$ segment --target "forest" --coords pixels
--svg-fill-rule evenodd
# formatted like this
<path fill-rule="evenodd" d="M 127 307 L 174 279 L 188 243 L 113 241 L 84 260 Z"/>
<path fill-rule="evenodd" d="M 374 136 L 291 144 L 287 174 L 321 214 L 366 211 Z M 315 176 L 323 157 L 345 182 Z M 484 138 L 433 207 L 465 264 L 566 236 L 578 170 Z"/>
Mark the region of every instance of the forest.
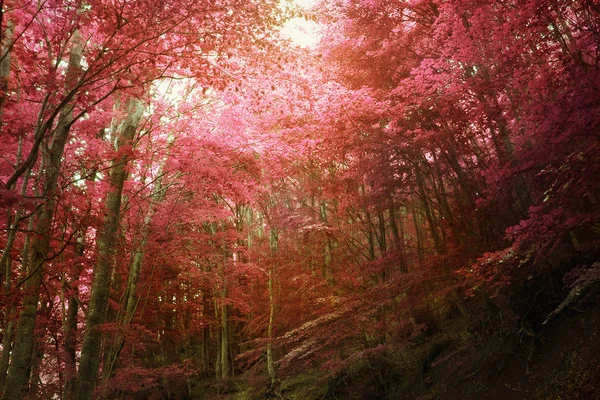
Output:
<path fill-rule="evenodd" d="M 0 398 L 7 400 L 344 399 L 599 399 L 600 385 L 600 0 L 0 0 Z"/>

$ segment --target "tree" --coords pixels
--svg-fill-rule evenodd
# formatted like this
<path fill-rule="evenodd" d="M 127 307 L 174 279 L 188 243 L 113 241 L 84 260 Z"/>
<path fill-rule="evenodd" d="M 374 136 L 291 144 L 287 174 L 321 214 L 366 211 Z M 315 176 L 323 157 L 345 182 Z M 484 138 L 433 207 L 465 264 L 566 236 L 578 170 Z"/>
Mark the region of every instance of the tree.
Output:
<path fill-rule="evenodd" d="M 278 395 L 281 381 L 302 370 L 322 369 L 333 381 L 353 365 L 405 352 L 451 317 L 471 327 L 478 318 L 478 305 L 465 295 L 479 296 L 517 324 L 538 326 L 572 301 L 557 290 L 553 295 L 557 307 L 537 317 L 523 310 L 540 300 L 522 294 L 539 283 L 566 279 L 580 289 L 596 278 L 598 170 L 594 156 L 598 146 L 598 8 L 592 1 L 359 1 L 323 2 L 311 10 L 265 1 L 91 1 L 5 1 L 1 16 L 0 124 L 0 207 L 7 217 L 0 238 L 2 341 L 0 381 L 5 397 L 124 398 L 162 393 L 166 397 L 191 397 L 195 374 L 223 386 L 243 372 L 263 396 Z M 284 21 L 297 17 L 320 22 L 323 40 L 317 47 L 297 47 L 276 31 Z M 374 380 L 385 392 L 385 367 L 378 373 L 368 364 Z M 402 368 L 420 370 L 430 361 L 405 361 Z"/>

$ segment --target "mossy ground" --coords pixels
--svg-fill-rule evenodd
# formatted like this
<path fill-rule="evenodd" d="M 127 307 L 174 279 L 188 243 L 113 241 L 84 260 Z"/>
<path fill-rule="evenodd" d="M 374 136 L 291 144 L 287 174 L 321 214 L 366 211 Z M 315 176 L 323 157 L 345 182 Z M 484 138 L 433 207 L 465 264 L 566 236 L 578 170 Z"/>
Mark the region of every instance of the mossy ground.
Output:
<path fill-rule="evenodd" d="M 450 321 L 437 333 L 427 337 L 409 349 L 391 351 L 384 357 L 357 363 L 334 378 L 328 378 L 321 372 L 300 374 L 282 381 L 275 392 L 267 393 L 258 381 L 250 382 L 243 376 L 228 382 L 209 380 L 198 381 L 194 385 L 193 399 L 253 400 L 264 399 L 311 400 L 367 400 L 371 399 L 394 400 L 480 400 L 588 400 L 600 399 L 600 305 L 591 305 L 584 312 L 572 311 L 561 316 L 534 338 L 527 335 L 512 335 L 490 332 L 483 335 L 466 327 L 465 322 L 458 319 Z"/>

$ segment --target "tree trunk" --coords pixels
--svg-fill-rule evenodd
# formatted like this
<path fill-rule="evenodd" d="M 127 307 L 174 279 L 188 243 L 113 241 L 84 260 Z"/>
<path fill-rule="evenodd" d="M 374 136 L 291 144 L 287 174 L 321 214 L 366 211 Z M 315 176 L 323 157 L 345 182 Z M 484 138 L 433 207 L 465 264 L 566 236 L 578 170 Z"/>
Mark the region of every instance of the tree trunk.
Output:
<path fill-rule="evenodd" d="M 64 373 L 65 381 L 62 400 L 70 400 L 73 398 L 76 379 L 77 375 L 76 362 L 76 341 L 79 305 L 79 294 L 78 285 L 74 285 L 69 288 L 65 288 L 68 295 L 67 299 L 68 309 L 63 324 L 64 339 L 63 342 L 64 364 Z M 85 229 L 79 236 L 75 251 L 76 257 L 80 259 L 84 256 L 84 242 L 87 229 Z M 83 266 L 83 262 L 78 262 L 74 276 L 71 277 L 71 282 L 78 282 Z"/>
<path fill-rule="evenodd" d="M 414 189 L 412 189 L 411 208 L 413 219 L 415 231 L 415 235 L 417 247 L 417 254 L 419 266 L 421 268 L 423 268 L 424 256 L 424 251 L 423 238 L 421 226 L 421 216 L 416 207 L 417 201 L 416 194 Z"/>
<path fill-rule="evenodd" d="M 221 344 L 222 326 L 221 328 L 219 318 L 220 315 L 220 309 L 217 298 L 214 302 L 215 319 L 219 322 L 219 324 L 216 328 L 216 348 L 215 367 L 214 365 L 215 373 L 215 377 L 220 378 L 222 374 L 222 363 L 221 365 L 222 359 L 221 352 L 222 348 Z"/>
<path fill-rule="evenodd" d="M 60 119 L 54 132 L 52 144 L 49 153 L 49 159 L 46 171 L 46 179 L 43 196 L 49 200 L 39 208 L 37 219 L 36 233 L 31 246 L 31 255 L 29 260 L 26 279 L 23 285 L 23 299 L 12 355 L 12 360 L 8 372 L 3 395 L 4 400 L 20 400 L 28 380 L 34 345 L 34 336 L 39 295 L 44 271 L 44 266 L 50 247 L 48 238 L 50 237 L 56 200 L 56 189 L 65 146 L 70 132 L 70 128 L 73 121 L 73 104 L 67 104 L 61 113 Z M 71 51 L 67 71 L 68 83 L 81 71 L 81 58 L 82 46 L 80 40 L 75 40 L 74 45 Z M 41 133 L 36 131 L 36 137 Z M 43 125 L 37 129 L 44 129 Z"/>
<path fill-rule="evenodd" d="M 228 308 L 227 304 L 222 304 L 221 307 L 221 349 L 220 353 L 221 361 L 221 378 L 225 379 L 229 379 L 229 337 L 228 314 Z M 225 299 L 226 294 L 226 290 L 223 288 L 223 294 L 222 299 Z"/>
<path fill-rule="evenodd" d="M 418 187 L 419 197 L 422 205 L 425 211 L 426 216 L 430 230 L 431 235 L 433 240 L 435 249 L 438 255 L 444 253 L 444 247 L 439 235 L 437 227 L 437 223 L 434 215 L 429 204 L 425 190 L 425 186 L 423 178 L 421 174 L 418 169 L 415 171 Z"/>
<path fill-rule="evenodd" d="M 105 385 L 108 380 L 113 374 L 119 355 L 125 343 L 124 334 L 133 319 L 135 313 L 139 302 L 138 291 L 138 284 L 141 274 L 143 260 L 146 246 L 150 232 L 149 226 L 155 212 L 155 205 L 159 203 L 164 199 L 165 191 L 163 187 L 161 177 L 166 159 L 161 163 L 157 173 L 158 177 L 151 194 L 152 203 L 144 219 L 140 234 L 141 238 L 130 265 L 127 283 L 122 298 L 121 305 L 121 309 L 116 318 L 117 332 L 111 346 L 106 351 L 105 363 L 103 367 L 103 381 Z M 169 147 L 175 142 L 171 139 L 169 143 Z"/>
<path fill-rule="evenodd" d="M 4 278 L 4 290 L 6 298 L 10 298 L 12 290 L 12 261 L 10 255 L 12 251 L 19 223 L 21 222 L 21 212 L 19 209 L 15 214 L 14 218 L 11 222 L 12 209 L 7 212 L 7 227 L 9 227 L 7 237 L 7 241 L 0 259 L 0 276 Z M 10 302 L 10 307 L 6 310 L 3 323 L 4 333 L 2 346 L 3 350 L 0 360 L 0 394 L 3 391 L 13 343 L 15 322 L 17 310 L 14 300 Z M 21 196 L 25 196 L 29 180 L 31 170 L 29 169 L 25 174 L 21 189 Z M 29 253 L 29 236 L 26 236 L 26 245 L 23 250 L 23 259 L 26 260 Z M 19 164 L 21 161 L 22 145 L 23 139 L 21 138 L 19 144 L 19 148 L 17 158 Z M 29 219 L 29 230 L 32 230 L 32 219 Z M 22 269 L 22 274 L 25 270 L 26 269 Z"/>
<path fill-rule="evenodd" d="M 2 357 L 0 360 L 0 392 L 3 391 L 7 374 L 12 347 L 13 345 L 15 321 L 17 313 L 17 304 L 13 301 L 10 308 L 5 317 L 5 334 L 3 338 L 3 350 Z M 27 269 L 27 262 L 30 249 L 31 240 L 29 234 L 25 238 L 22 254 L 23 254 L 23 263 L 19 280 L 21 280 L 25 277 Z M 10 284 L 10 276 L 7 275 L 7 280 L 5 283 L 5 288 L 7 295 L 11 289 Z M 29 218 L 28 227 L 29 232 L 33 229 L 33 220 Z M 7 261 L 10 263 L 10 257 Z M 7 267 L 11 267 L 8 264 Z"/>
<path fill-rule="evenodd" d="M 405 273 L 408 271 L 404 245 L 404 229 L 402 220 L 398 221 L 395 210 L 392 205 L 388 210 L 391 232 L 392 232 L 393 244 L 395 252 L 399 255 L 399 270 L 401 273 Z"/>
<path fill-rule="evenodd" d="M 128 118 L 120 125 L 117 146 L 117 155 L 112 163 L 110 177 L 110 188 L 105 200 L 104 224 L 102 230 L 98 233 L 97 240 L 98 261 L 94 272 L 88 313 L 75 392 L 75 400 L 87 400 L 91 398 L 96 384 L 101 354 L 102 333 L 99 328 L 105 321 L 110 291 L 111 276 L 115 259 L 117 235 L 120 216 L 121 198 L 127 172 L 126 167 L 129 157 L 129 152 L 124 151 L 125 146 L 131 145 L 143 111 L 142 103 L 138 100 L 130 99 L 128 106 Z"/>
<path fill-rule="evenodd" d="M 42 332 L 38 331 L 36 339 L 34 342 L 34 348 L 31 365 L 29 369 L 30 371 L 30 382 L 28 396 L 32 398 L 38 398 L 39 396 L 40 384 L 42 383 L 41 376 L 41 366 L 46 353 L 46 346 L 43 339 L 51 334 L 45 328 Z M 41 303 L 39 313 L 42 317 L 43 320 L 50 320 L 52 309 L 52 304 L 48 299 L 44 299 Z"/>
<path fill-rule="evenodd" d="M 269 316 L 267 332 L 267 347 L 266 351 L 267 361 L 267 367 L 269 378 L 269 389 L 274 390 L 276 382 L 276 375 L 273 356 L 272 352 L 273 330 L 275 311 L 274 280 L 274 274 L 275 268 L 274 267 L 273 260 L 268 272 L 268 284 L 269 306 Z M 274 256 L 278 249 L 278 237 L 276 232 L 272 229 L 271 231 L 270 244 L 272 256 Z"/>
<path fill-rule="evenodd" d="M 3 347 L 2 355 L 0 359 L 0 393 L 3 389 L 10 358 L 10 355 L 13 342 L 14 326 L 14 319 L 16 312 L 16 307 L 13 301 L 10 307 L 5 311 L 5 315 L 3 327 L 3 334 L 2 349 Z M 12 261 L 10 257 L 6 257 L 5 265 L 6 275 L 6 279 L 4 287 L 5 291 L 5 295 L 8 299 L 11 291 L 11 273 Z"/>
<path fill-rule="evenodd" d="M 10 59 L 11 61 L 10 53 L 14 30 L 14 24 L 9 21 L 4 32 L 3 31 L 2 46 L 0 56 L 0 122 L 0 127 L 3 123 L 3 118 L 4 108 L 7 97 L 8 84 L 10 75 Z"/>

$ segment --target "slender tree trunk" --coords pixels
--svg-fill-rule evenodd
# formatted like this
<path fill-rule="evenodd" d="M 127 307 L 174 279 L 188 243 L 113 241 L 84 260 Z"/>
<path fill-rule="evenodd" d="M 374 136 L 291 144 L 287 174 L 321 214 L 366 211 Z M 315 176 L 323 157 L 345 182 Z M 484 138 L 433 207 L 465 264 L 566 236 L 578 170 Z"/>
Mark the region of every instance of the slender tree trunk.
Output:
<path fill-rule="evenodd" d="M 222 349 L 221 340 L 222 330 L 220 318 L 220 309 L 217 298 L 214 303 L 215 318 L 219 324 L 216 329 L 216 345 L 215 370 L 215 377 L 219 379 L 222 375 L 222 358 L 221 353 Z"/>
<path fill-rule="evenodd" d="M 3 389 L 6 377 L 6 373 L 8 368 L 13 341 L 14 327 L 14 317 L 16 313 L 16 307 L 13 300 L 10 307 L 5 310 L 5 316 L 3 326 L 3 334 L 2 349 L 3 347 L 2 355 L 0 359 L 0 393 Z M 9 298 L 11 290 L 11 275 L 12 261 L 10 257 L 6 257 L 5 263 L 6 279 L 4 289 L 6 298 Z"/>
<path fill-rule="evenodd" d="M 417 248 L 417 254 L 419 266 L 421 269 L 423 266 L 424 256 L 424 252 L 423 237 L 421 223 L 421 216 L 417 209 L 417 201 L 416 194 L 414 189 L 412 189 L 412 194 L 411 205 L 414 225 L 415 229 L 415 233 Z"/>
<path fill-rule="evenodd" d="M 210 337 L 210 327 L 206 323 L 202 329 L 201 357 L 202 368 L 204 376 L 208 376 L 209 367 L 210 359 L 209 351 Z M 209 310 L 210 306 L 206 290 L 202 292 L 202 299 L 203 317 L 207 319 L 210 313 Z M 208 285 L 204 286 L 208 288 Z"/>
<path fill-rule="evenodd" d="M 122 193 L 127 172 L 126 167 L 130 155 L 122 150 L 128 145 L 131 145 L 143 111 L 143 106 L 139 100 L 131 99 L 128 105 L 128 118 L 120 125 L 117 146 L 117 155 L 112 164 L 110 176 L 110 188 L 105 201 L 104 224 L 97 237 L 97 244 L 98 260 L 94 272 L 85 333 L 83 339 L 79 369 L 75 392 L 75 400 L 86 400 L 90 399 L 95 388 L 101 356 L 102 333 L 99 328 L 105 321 L 110 293 L 111 277 L 115 260 L 117 235 L 119 222 Z"/>
<path fill-rule="evenodd" d="M 275 311 L 275 301 L 273 283 L 273 277 L 274 273 L 273 268 L 270 268 L 268 275 L 268 283 L 269 305 L 269 315 L 267 335 L 267 347 L 266 351 L 267 361 L 267 370 L 268 370 L 270 390 L 274 390 L 276 383 L 276 375 L 274 363 L 272 347 L 273 335 L 273 330 Z"/>
<path fill-rule="evenodd" d="M 416 169 L 416 177 L 418 186 L 419 196 L 422 205 L 425 211 L 426 216 L 430 230 L 431 235 L 434 242 L 435 249 L 438 254 L 442 254 L 444 251 L 443 244 L 439 236 L 439 233 L 437 227 L 437 223 L 428 201 L 423 178 L 420 172 Z"/>
<path fill-rule="evenodd" d="M 45 328 L 43 332 L 38 332 L 35 342 L 34 340 L 34 351 L 32 356 L 32 360 L 30 368 L 30 383 L 28 395 L 37 399 L 41 381 L 41 365 L 46 354 L 45 350 L 45 346 L 43 338 L 47 336 L 48 332 Z M 39 312 L 43 319 L 49 320 L 52 310 L 52 305 L 48 299 L 46 299 L 41 302 L 41 306 Z"/>
<path fill-rule="evenodd" d="M 330 235 L 326 233 L 326 239 L 324 247 L 324 260 L 322 270 L 322 275 L 328 283 L 332 284 L 334 281 L 333 272 L 331 266 L 332 259 L 333 241 Z M 321 220 L 324 224 L 328 224 L 327 205 L 325 201 L 321 201 L 320 206 L 320 216 Z"/>
<path fill-rule="evenodd" d="M 399 221 L 396 214 L 396 211 L 393 206 L 388 209 L 388 211 L 393 241 L 394 250 L 398 253 L 399 259 L 399 268 L 400 272 L 405 273 L 408 271 L 405 251 L 404 244 L 404 229 L 402 220 Z"/>
<path fill-rule="evenodd" d="M 17 232 L 18 227 L 21 221 L 21 211 L 17 210 L 13 218 L 13 210 L 9 208 L 7 211 L 7 229 L 8 229 L 6 242 L 1 256 L 0 257 L 0 283 L 2 279 L 10 280 L 9 259 Z M 24 196 L 26 195 L 31 169 L 28 169 L 25 174 L 21 188 L 20 196 Z M 23 143 L 23 137 L 20 137 L 17 155 L 17 164 L 21 163 Z M 10 283 L 9 281 L 6 294 L 10 294 Z M 2 386 L 0 386 L 0 393 L 2 389 Z"/>
<path fill-rule="evenodd" d="M 63 343 L 65 384 L 63 390 L 63 396 L 62 400 L 70 400 L 73 398 L 76 379 L 77 375 L 76 362 L 76 341 L 79 305 L 79 292 L 78 285 L 76 284 L 68 288 L 62 289 L 67 292 L 67 312 L 63 324 L 64 339 Z M 84 242 L 87 228 L 78 237 L 75 252 L 76 257 L 81 260 L 84 255 Z M 83 261 L 78 261 L 74 274 L 71 278 L 71 282 L 75 282 L 79 279 L 83 266 Z"/>
<path fill-rule="evenodd" d="M 404 225 L 402 216 L 398 219 L 396 215 L 396 211 L 392 205 L 388 210 L 395 252 L 396 250 L 399 254 L 400 260 L 400 264 L 399 273 L 408 273 L 406 256 L 404 246 Z M 414 316 L 413 308 L 413 301 L 410 300 L 410 290 L 404 290 L 400 297 L 407 303 L 407 315 L 412 327 L 414 333 L 418 330 L 418 325 Z"/>
<path fill-rule="evenodd" d="M 133 319 L 135 313 L 139 302 L 138 291 L 138 285 L 142 269 L 143 260 L 150 231 L 149 227 L 155 212 L 156 205 L 164 199 L 165 193 L 162 183 L 162 173 L 166 159 L 159 165 L 158 176 L 151 194 L 152 203 L 144 219 L 140 234 L 141 238 L 130 265 L 127 283 L 122 297 L 120 314 L 118 312 L 116 322 L 118 329 L 112 344 L 106 351 L 105 363 L 102 375 L 103 383 L 106 384 L 108 380 L 113 374 L 119 355 L 125 344 L 124 334 Z M 171 139 L 169 142 L 169 147 L 175 142 Z"/>
<path fill-rule="evenodd" d="M 111 363 L 116 351 L 115 343 L 112 338 L 117 338 L 120 334 L 118 329 L 119 309 L 113 306 L 107 308 L 103 323 L 112 324 L 113 330 L 110 335 L 102 335 L 102 357 L 100 370 L 102 370 L 101 381 L 96 385 L 105 389 L 112 368 Z M 119 241 L 118 237 L 119 233 L 117 228 L 117 237 L 114 242 L 115 253 L 113 257 L 113 264 L 111 268 L 111 273 L 109 281 L 109 304 L 118 304 L 122 299 L 121 295 L 123 292 L 123 278 L 122 274 L 115 270 L 116 260 L 121 258 L 118 253 L 121 249 L 116 245 Z M 123 196 L 121 202 L 122 204 L 125 200 Z"/>
<path fill-rule="evenodd" d="M 75 283 L 79 281 L 84 265 L 85 240 L 89 227 L 85 226 L 80 230 L 75 247 L 76 265 L 74 270 L 74 274 L 70 277 L 70 286 L 63 285 L 63 293 L 67 293 L 67 310 L 63 322 L 63 329 L 64 339 L 62 344 L 62 348 L 64 356 L 64 377 L 65 383 L 63 389 L 63 395 L 62 400 L 72 400 L 74 396 L 75 386 L 77 378 L 77 357 L 76 352 L 79 303 L 79 285 Z M 95 169 L 86 182 L 92 186 L 96 179 Z M 88 199 L 88 209 L 92 208 L 91 199 Z"/>
<path fill-rule="evenodd" d="M 223 243 L 223 261 L 220 267 L 220 273 L 222 278 L 221 303 L 220 307 L 221 325 L 221 348 L 220 352 L 221 362 L 221 379 L 228 379 L 230 367 L 229 358 L 229 324 L 228 305 L 226 301 L 228 294 L 228 284 L 225 270 L 228 256 L 227 247 L 225 243 Z"/>
<path fill-rule="evenodd" d="M 269 390 L 274 390 L 276 383 L 276 373 L 274 363 L 272 348 L 274 319 L 276 306 L 274 292 L 274 274 L 275 270 L 274 265 L 274 261 L 273 259 L 270 268 L 269 266 L 268 275 L 268 284 L 269 306 L 269 317 L 267 331 L 267 347 L 266 351 L 267 361 L 267 369 L 269 377 Z M 276 253 L 278 250 L 278 239 L 277 232 L 272 229 L 271 231 L 270 244 L 272 259 L 276 257 Z"/>
<path fill-rule="evenodd" d="M 379 228 L 378 242 L 381 254 L 382 255 L 384 255 L 387 251 L 386 225 L 385 217 L 382 209 L 381 211 L 378 211 L 378 230 Z"/>
<path fill-rule="evenodd" d="M 0 53 L 1 60 L 0 63 L 0 127 L 2 126 L 3 122 L 4 107 L 6 102 L 10 72 L 10 63 L 11 59 L 10 52 L 14 30 L 14 25 L 12 22 L 8 22 L 2 36 L 2 47 Z M 0 12 L 4 12 L 1 9 Z"/>
<path fill-rule="evenodd" d="M 0 392 L 3 391 L 7 374 L 10 359 L 13 345 L 15 325 L 15 319 L 17 315 L 17 305 L 15 301 L 13 301 L 9 310 L 5 316 L 5 334 L 3 338 L 3 352 L 0 361 Z M 27 269 L 27 262 L 29 258 L 31 238 L 28 234 L 25 238 L 22 254 L 23 256 L 23 263 L 19 280 L 21 280 L 25 277 Z M 10 271 L 10 257 L 7 260 L 7 281 L 5 281 L 5 292 L 7 296 L 10 294 L 11 288 Z M 33 228 L 33 219 L 29 219 L 28 226 L 30 232 Z"/>
<path fill-rule="evenodd" d="M 227 304 L 222 304 L 221 307 L 221 349 L 220 353 L 221 359 L 221 378 L 225 379 L 229 379 L 229 337 L 228 314 L 228 308 Z M 223 299 L 224 299 L 227 291 L 223 290 Z"/>
<path fill-rule="evenodd" d="M 12 287 L 12 260 L 10 255 L 12 251 L 17 231 L 21 218 L 21 213 L 19 209 L 12 219 L 12 209 L 7 210 L 7 240 L 0 259 L 0 278 L 4 279 L 4 295 L 10 302 L 10 306 L 5 311 L 3 326 L 2 356 L 0 358 L 0 394 L 3 391 L 10 359 L 11 352 L 13 344 L 15 320 L 17 311 L 14 299 L 10 301 Z M 21 191 L 21 196 L 25 195 L 31 170 L 29 169 L 25 175 Z M 20 138 L 17 158 L 17 162 L 21 164 L 21 159 L 23 138 Z M 23 252 L 23 259 L 27 259 L 27 253 Z M 2 111 L 0 106 L 0 119 Z M 25 265 L 22 271 L 27 268 Z M 0 65 L 3 69 L 5 65 Z M 32 220 L 30 219 L 30 226 Z"/>

